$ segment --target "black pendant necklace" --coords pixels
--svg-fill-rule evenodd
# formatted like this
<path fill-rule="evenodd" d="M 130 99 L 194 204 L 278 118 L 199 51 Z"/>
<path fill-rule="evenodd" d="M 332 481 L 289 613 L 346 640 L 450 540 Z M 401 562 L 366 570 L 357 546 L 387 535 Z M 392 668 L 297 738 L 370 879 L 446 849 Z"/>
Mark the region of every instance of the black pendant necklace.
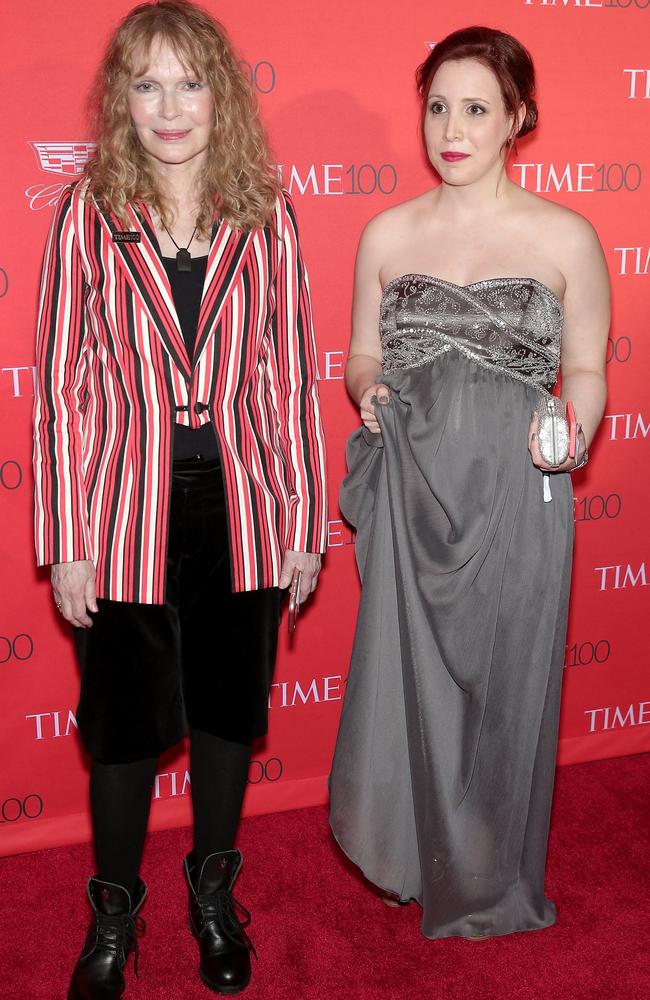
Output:
<path fill-rule="evenodd" d="M 195 226 L 194 230 L 186 247 L 179 247 L 171 233 L 163 223 L 161 223 L 177 249 L 176 260 L 177 272 L 191 272 L 191 256 L 189 252 L 189 248 L 196 234 L 198 226 Z"/>

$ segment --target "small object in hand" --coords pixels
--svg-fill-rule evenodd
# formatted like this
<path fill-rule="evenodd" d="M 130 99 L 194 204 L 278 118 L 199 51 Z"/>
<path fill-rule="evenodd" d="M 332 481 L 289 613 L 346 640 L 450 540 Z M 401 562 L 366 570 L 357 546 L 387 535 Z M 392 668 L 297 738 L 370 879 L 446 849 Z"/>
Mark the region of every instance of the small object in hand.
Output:
<path fill-rule="evenodd" d="M 578 451 L 578 437 L 581 426 L 577 424 L 575 412 L 573 405 L 569 400 L 566 405 L 566 413 L 569 431 L 569 450 L 568 454 L 571 459 L 575 459 Z"/>
<path fill-rule="evenodd" d="M 295 630 L 300 607 L 300 593 L 301 571 L 295 570 L 290 587 L 289 598 L 288 625 L 288 630 L 290 636 Z"/>
<path fill-rule="evenodd" d="M 589 457 L 587 448 L 584 453 L 580 462 L 575 465 L 574 469 L 569 471 L 575 471 L 582 468 L 588 464 Z"/>
<path fill-rule="evenodd" d="M 548 396 L 541 400 L 538 409 L 539 414 L 538 443 L 541 456 L 546 464 L 553 467 L 558 467 L 566 460 L 569 454 L 570 438 L 569 424 L 566 417 L 562 400 L 555 396 Z"/>

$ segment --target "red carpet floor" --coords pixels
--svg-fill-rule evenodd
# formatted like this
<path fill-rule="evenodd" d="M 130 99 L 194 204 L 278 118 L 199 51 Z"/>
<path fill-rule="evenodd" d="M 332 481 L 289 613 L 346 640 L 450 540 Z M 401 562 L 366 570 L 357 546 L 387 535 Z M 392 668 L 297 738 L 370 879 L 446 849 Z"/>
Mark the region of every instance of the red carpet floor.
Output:
<path fill-rule="evenodd" d="M 554 928 L 475 943 L 457 939 L 430 942 L 420 935 L 417 904 L 402 909 L 386 908 L 344 862 L 328 832 L 325 808 L 309 809 L 245 820 L 239 839 L 246 861 L 236 893 L 253 912 L 252 936 L 260 956 L 245 1000 L 374 1000 L 378 998 L 426 998 L 448 1000 L 646 1000 L 650 995 L 650 880 L 649 803 L 650 754 L 559 769 L 546 886 L 559 911 Z M 82 882 L 92 868 L 90 847 L 84 846 L 1 859 L 2 884 L 1 1000 L 64 1000 L 68 977 L 80 946 L 88 914 Z M 213 995 L 196 980 L 194 944 L 187 929 L 181 859 L 188 846 L 188 829 L 157 833 L 148 840 L 143 872 L 151 893 L 143 911 L 148 929 L 141 941 L 140 980 L 134 980 L 130 961 L 127 1000 L 204 1000 Z"/>

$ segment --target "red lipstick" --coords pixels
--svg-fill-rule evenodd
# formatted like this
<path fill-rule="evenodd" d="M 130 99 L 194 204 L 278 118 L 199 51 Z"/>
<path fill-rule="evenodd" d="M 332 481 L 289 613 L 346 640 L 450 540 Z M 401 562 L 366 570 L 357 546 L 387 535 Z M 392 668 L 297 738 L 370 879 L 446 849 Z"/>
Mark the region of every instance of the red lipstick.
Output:
<path fill-rule="evenodd" d="M 470 154 L 468 154 L 457 152 L 443 152 L 441 155 L 444 160 L 448 162 L 457 162 L 468 158 Z"/>

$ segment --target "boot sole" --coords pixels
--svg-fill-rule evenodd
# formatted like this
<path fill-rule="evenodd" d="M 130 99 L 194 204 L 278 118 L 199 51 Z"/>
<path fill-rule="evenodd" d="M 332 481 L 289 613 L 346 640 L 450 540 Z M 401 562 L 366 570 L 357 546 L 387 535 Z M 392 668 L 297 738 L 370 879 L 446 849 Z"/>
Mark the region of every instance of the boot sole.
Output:
<path fill-rule="evenodd" d="M 244 991 L 249 985 L 251 977 L 249 976 L 245 983 L 232 987 L 218 986 L 208 979 L 208 978 L 199 967 L 199 976 L 204 985 L 213 992 L 224 995 L 235 995 Z"/>

